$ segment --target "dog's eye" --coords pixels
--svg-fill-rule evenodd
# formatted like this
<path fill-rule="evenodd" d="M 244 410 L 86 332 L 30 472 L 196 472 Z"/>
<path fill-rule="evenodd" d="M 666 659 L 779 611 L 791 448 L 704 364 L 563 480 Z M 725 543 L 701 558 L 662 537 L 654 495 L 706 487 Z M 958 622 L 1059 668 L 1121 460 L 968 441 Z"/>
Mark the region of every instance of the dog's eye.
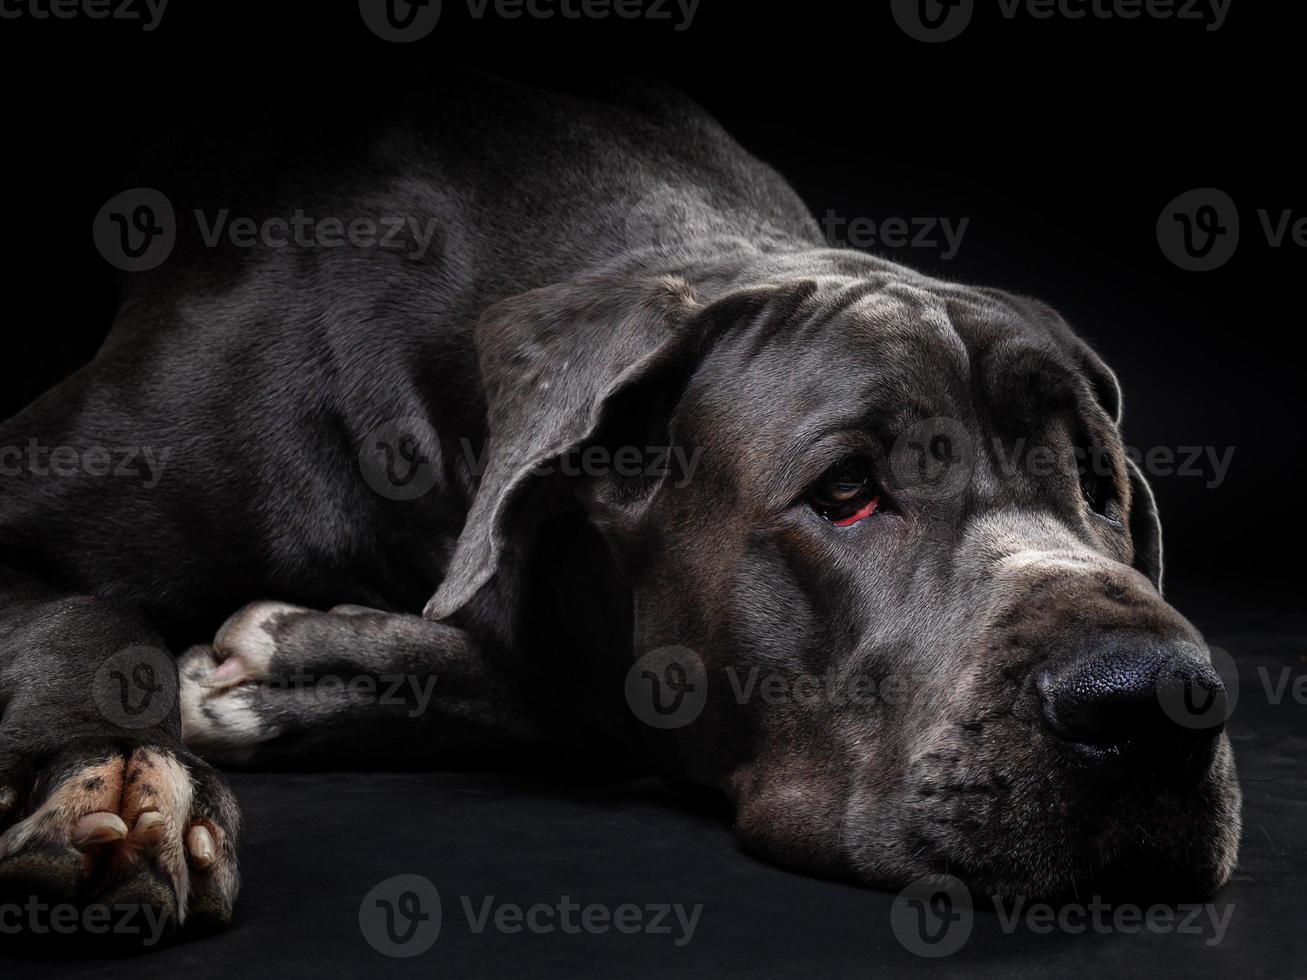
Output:
<path fill-rule="evenodd" d="M 1087 460 L 1080 465 L 1080 488 L 1086 504 L 1095 513 L 1111 521 L 1119 521 L 1119 510 L 1115 499 L 1113 483 L 1110 478 L 1098 471 L 1094 461 L 1101 461 L 1101 456 L 1091 454 Z"/>
<path fill-rule="evenodd" d="M 872 476 L 870 462 L 861 456 L 843 461 L 827 471 L 808 498 L 809 504 L 825 519 L 840 527 L 849 526 L 875 514 L 880 506 L 880 497 Z"/>
<path fill-rule="evenodd" d="M 1102 513 L 1104 502 L 1103 488 L 1100 480 L 1094 473 L 1082 470 L 1080 480 L 1082 494 L 1090 509 L 1098 513 Z"/>

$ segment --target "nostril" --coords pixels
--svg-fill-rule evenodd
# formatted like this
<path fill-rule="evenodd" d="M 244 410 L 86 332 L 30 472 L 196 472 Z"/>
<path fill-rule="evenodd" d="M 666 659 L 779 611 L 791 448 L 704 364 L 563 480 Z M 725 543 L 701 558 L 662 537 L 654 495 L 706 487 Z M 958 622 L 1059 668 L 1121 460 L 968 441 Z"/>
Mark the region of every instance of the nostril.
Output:
<path fill-rule="evenodd" d="M 1114 758 L 1134 769 L 1164 771 L 1208 766 L 1216 737 L 1225 720 L 1225 688 L 1212 666 L 1192 653 L 1150 647 L 1117 649 L 1076 658 L 1040 673 L 1037 682 L 1046 728 L 1063 740 L 1091 750 L 1094 758 Z"/>
<path fill-rule="evenodd" d="M 1111 652 L 1075 661 L 1058 673 L 1044 672 L 1039 681 L 1045 722 L 1051 730 L 1067 740 L 1095 744 L 1109 744 L 1125 740 L 1141 729 L 1149 728 L 1163 720 L 1155 681 L 1162 667 L 1159 658 L 1148 655 L 1122 656 Z"/>
<path fill-rule="evenodd" d="M 1224 683 L 1210 663 L 1189 658 L 1175 658 L 1163 666 L 1155 680 L 1158 700 L 1169 720 L 1179 727 L 1199 733 L 1214 735 L 1222 731 L 1228 712 L 1228 696 Z"/>

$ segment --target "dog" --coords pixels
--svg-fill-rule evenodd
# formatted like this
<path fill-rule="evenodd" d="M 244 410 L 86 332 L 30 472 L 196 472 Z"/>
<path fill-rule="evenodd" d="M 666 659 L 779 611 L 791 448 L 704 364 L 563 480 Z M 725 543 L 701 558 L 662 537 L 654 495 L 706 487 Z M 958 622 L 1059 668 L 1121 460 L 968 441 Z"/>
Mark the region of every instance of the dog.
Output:
<path fill-rule="evenodd" d="M 685 96 L 644 80 L 560 93 L 454 68 L 423 76 L 385 104 L 332 102 L 317 110 L 269 96 L 258 123 L 212 123 L 151 153 L 143 171 L 175 211 L 167 259 L 130 274 L 111 333 L 94 360 L 0 427 L 0 881 L 7 890 L 82 900 L 143 902 L 196 929 L 228 923 L 238 893 L 239 806 L 215 766 L 475 765 L 550 759 L 660 773 L 727 799 L 743 847 L 781 866 L 890 888 L 947 871 L 983 893 L 1053 895 L 1099 880 L 1212 892 L 1233 874 L 1240 835 L 1240 791 L 1220 713 L 1197 716 L 1225 697 L 1200 633 L 1162 598 L 1162 536 L 1152 492 L 1121 446 L 1122 397 L 1113 373 L 1052 308 L 1032 299 L 941 281 L 859 251 L 829 247 L 797 193 Z M 114 216 L 127 247 L 137 212 Z"/>

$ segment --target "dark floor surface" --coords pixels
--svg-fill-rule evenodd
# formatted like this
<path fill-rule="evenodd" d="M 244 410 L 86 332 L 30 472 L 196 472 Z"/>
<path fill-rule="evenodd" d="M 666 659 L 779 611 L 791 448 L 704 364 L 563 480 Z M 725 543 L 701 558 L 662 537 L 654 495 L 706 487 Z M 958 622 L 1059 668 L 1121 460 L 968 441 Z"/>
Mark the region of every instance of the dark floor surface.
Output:
<path fill-rule="evenodd" d="M 76 975 L 252 978 L 390 975 L 435 977 L 630 976 L 893 976 L 922 969 L 943 976 L 1307 977 L 1307 707 L 1294 697 L 1293 679 L 1307 675 L 1307 617 L 1294 589 L 1261 590 L 1236 597 L 1231 588 L 1175 588 L 1172 600 L 1239 662 L 1239 694 L 1230 725 L 1245 798 L 1243 854 L 1235 878 L 1186 924 L 1189 909 L 1156 929 L 1098 928 L 1093 919 L 1068 920 L 1074 932 L 1025 918 L 1012 930 L 994 912 L 976 910 L 971 935 L 959 951 L 941 959 L 923 959 L 905 947 L 891 926 L 892 894 L 807 878 L 770 867 L 737 851 L 725 820 L 685 805 L 651 781 L 603 787 L 567 785 L 520 776 L 428 774 L 239 774 L 232 777 L 249 825 L 243 851 L 245 886 L 236 924 L 229 933 L 124 958 L 46 960 L 8 957 L 0 935 L 0 978 Z M 492 923 L 479 933 L 464 907 L 465 897 L 478 915 L 490 895 L 494 905 L 571 902 L 614 907 L 658 905 L 703 906 L 689 941 L 673 912 L 664 921 L 671 933 L 498 931 Z M 437 887 L 442 912 L 438 937 L 420 956 L 393 959 L 372 948 L 360 923 L 360 905 L 373 888 L 394 875 L 422 875 Z"/>

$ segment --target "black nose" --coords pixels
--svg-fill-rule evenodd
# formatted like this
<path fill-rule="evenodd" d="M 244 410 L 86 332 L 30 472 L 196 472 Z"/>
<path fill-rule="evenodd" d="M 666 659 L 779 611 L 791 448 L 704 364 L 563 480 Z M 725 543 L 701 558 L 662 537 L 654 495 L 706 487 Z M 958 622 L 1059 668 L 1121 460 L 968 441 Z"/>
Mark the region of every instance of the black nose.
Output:
<path fill-rule="evenodd" d="M 1078 749 L 1082 758 L 1098 765 L 1105 772 L 1151 773 L 1184 777 L 1205 773 L 1211 763 L 1217 737 L 1225 723 L 1227 699 L 1224 684 L 1204 655 L 1195 646 L 1165 647 L 1155 643 L 1118 640 L 1111 647 L 1064 660 L 1040 672 L 1037 685 L 1043 701 L 1043 720 L 1049 730 Z"/>

